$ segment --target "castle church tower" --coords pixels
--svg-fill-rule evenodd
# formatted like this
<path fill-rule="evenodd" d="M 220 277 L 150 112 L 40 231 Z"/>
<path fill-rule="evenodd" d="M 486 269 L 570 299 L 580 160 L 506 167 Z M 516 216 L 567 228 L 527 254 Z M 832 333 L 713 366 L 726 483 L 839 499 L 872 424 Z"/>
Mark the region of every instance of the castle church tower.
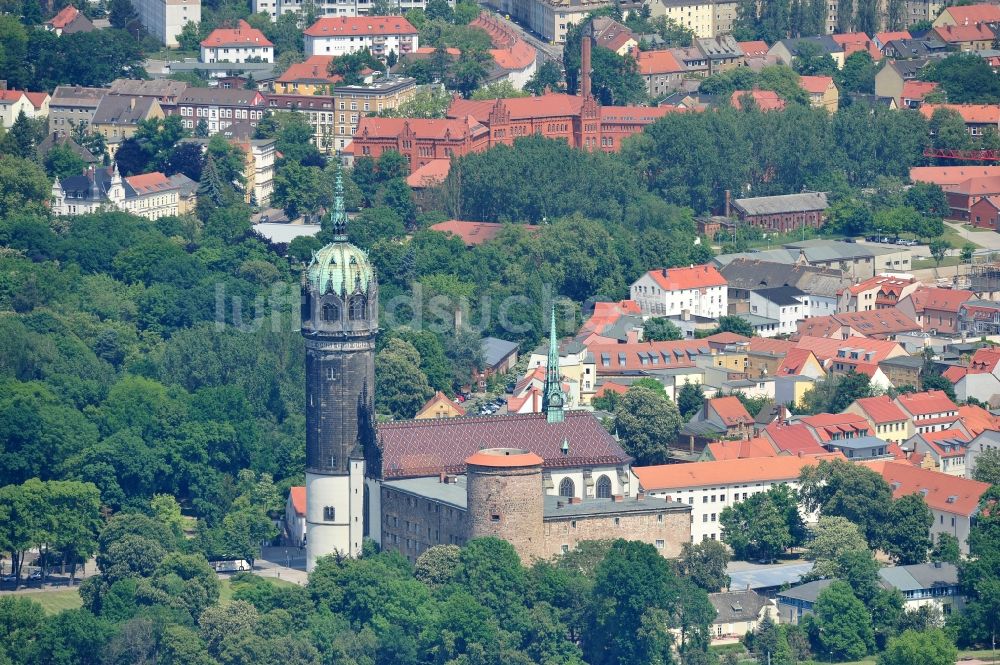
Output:
<path fill-rule="evenodd" d="M 365 472 L 365 453 L 374 451 L 374 353 L 378 322 L 378 286 L 374 269 L 365 252 L 347 241 L 342 176 L 337 173 L 335 203 L 329 219 L 334 232 L 333 241 L 315 253 L 303 276 L 301 326 L 306 352 L 306 480 L 307 570 L 312 570 L 318 557 L 336 553 L 353 557 L 360 556 L 366 521 L 364 480 Z"/>

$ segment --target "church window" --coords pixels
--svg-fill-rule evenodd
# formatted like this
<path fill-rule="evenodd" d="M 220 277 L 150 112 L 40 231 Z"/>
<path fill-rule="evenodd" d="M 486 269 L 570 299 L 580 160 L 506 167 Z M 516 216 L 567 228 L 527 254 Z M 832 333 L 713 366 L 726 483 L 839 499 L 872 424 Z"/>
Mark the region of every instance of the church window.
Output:
<path fill-rule="evenodd" d="M 611 498 L 612 486 L 610 479 L 605 474 L 599 477 L 597 484 L 597 497 L 607 499 Z"/>
<path fill-rule="evenodd" d="M 571 497 L 575 496 L 575 487 L 573 481 L 569 478 L 565 478 L 560 482 L 559 489 L 559 495 L 565 497 Z"/>
<path fill-rule="evenodd" d="M 323 510 L 323 517 L 324 521 L 335 521 L 335 507 L 331 506 L 325 506 Z"/>
<path fill-rule="evenodd" d="M 365 319 L 366 300 L 364 296 L 359 295 L 351 299 L 349 307 L 349 317 L 352 321 Z"/>
<path fill-rule="evenodd" d="M 323 307 L 323 321 L 332 322 L 339 320 L 340 316 L 339 308 L 333 303 L 326 303 Z"/>

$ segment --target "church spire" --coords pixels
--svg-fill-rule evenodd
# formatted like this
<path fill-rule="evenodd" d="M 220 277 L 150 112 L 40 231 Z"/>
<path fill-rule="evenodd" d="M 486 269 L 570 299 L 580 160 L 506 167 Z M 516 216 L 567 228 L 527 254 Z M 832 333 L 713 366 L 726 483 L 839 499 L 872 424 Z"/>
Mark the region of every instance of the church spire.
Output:
<path fill-rule="evenodd" d="M 344 201 L 344 193 L 342 167 L 338 166 L 337 169 L 334 205 L 330 215 L 330 221 L 333 234 L 333 242 L 347 242 L 347 216 Z"/>
<path fill-rule="evenodd" d="M 547 422 L 552 423 L 564 422 L 564 415 L 565 396 L 562 390 L 559 365 L 559 356 L 556 332 L 555 305 L 553 304 L 551 312 L 549 344 L 543 401 L 543 410 L 547 416 Z"/>

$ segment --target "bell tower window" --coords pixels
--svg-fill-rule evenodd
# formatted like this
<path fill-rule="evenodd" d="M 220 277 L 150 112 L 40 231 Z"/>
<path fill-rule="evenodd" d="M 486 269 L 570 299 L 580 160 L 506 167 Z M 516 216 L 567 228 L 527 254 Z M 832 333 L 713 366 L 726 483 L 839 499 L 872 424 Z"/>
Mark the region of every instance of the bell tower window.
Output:
<path fill-rule="evenodd" d="M 335 508 L 332 506 L 325 506 L 323 510 L 323 517 L 324 521 L 330 522 L 335 521 Z"/>
<path fill-rule="evenodd" d="M 334 322 L 339 320 L 340 316 L 339 309 L 336 304 L 330 303 L 323 304 L 323 320 L 327 322 Z"/>
<path fill-rule="evenodd" d="M 364 296 L 358 296 L 352 297 L 349 307 L 349 317 L 351 321 L 364 320 L 365 318 L 366 300 Z"/>

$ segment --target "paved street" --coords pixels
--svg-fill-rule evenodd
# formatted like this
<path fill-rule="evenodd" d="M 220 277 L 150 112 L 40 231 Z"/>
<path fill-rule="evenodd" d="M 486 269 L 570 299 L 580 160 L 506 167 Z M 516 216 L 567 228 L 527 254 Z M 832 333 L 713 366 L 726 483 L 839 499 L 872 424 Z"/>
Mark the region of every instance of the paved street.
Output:
<path fill-rule="evenodd" d="M 558 45 L 552 44 L 524 28 L 512 20 L 507 20 L 508 23 L 521 34 L 525 41 L 537 49 L 541 56 L 538 63 L 540 66 L 545 59 L 555 61 L 557 65 L 562 66 L 562 45 Z M 501 13 L 496 15 L 503 18 Z"/>
<path fill-rule="evenodd" d="M 262 577 L 271 577 L 289 581 L 301 586 L 307 584 L 308 576 L 305 570 L 306 558 L 304 548 L 286 547 L 264 547 L 260 556 L 255 562 L 253 573 Z"/>

